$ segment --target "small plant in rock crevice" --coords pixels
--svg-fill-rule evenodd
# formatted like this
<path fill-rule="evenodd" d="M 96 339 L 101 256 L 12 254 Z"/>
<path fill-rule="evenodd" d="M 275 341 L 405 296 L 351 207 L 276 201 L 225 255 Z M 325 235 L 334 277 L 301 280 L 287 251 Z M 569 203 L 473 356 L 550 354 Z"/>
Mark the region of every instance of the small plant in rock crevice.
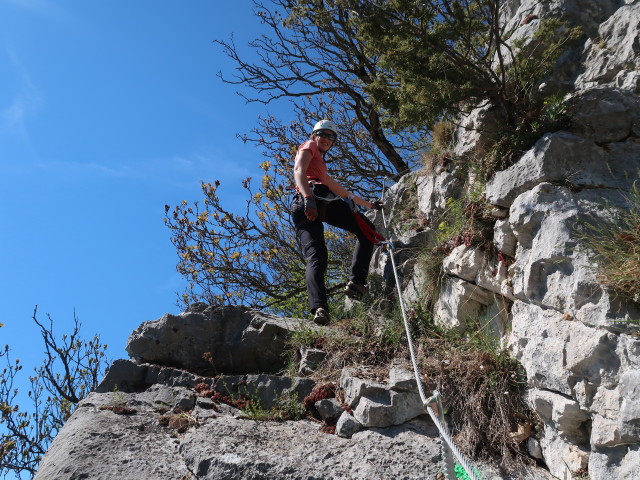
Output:
<path fill-rule="evenodd" d="M 289 339 L 289 342 L 299 348 L 301 347 L 316 348 L 321 348 L 328 333 L 317 328 L 301 323 L 298 328 L 294 331 Z"/>
<path fill-rule="evenodd" d="M 115 384 L 113 392 L 112 403 L 113 404 L 99 407 L 100 410 L 108 410 L 119 415 L 133 415 L 137 413 L 136 409 L 128 406 L 123 392 L 119 390 L 119 386 Z"/>
<path fill-rule="evenodd" d="M 577 232 L 578 237 L 583 241 L 587 248 L 595 254 L 597 261 L 598 280 L 615 293 L 640 304 L 640 187 L 636 183 L 626 197 L 628 209 L 609 207 L 610 214 L 605 218 L 593 218 L 583 223 L 581 230 Z M 635 319 L 634 323 L 640 324 L 640 319 Z"/>
<path fill-rule="evenodd" d="M 208 384 L 203 382 L 196 385 L 195 389 L 201 397 L 210 398 L 216 402 L 225 404 L 241 410 L 246 409 L 251 402 L 251 399 L 247 396 L 243 394 L 232 395 L 228 394 L 224 394 L 211 388 Z"/>
<path fill-rule="evenodd" d="M 219 403 L 223 403 L 243 411 L 247 418 L 260 421 L 269 421 L 299 420 L 305 417 L 305 408 L 299 400 L 296 392 L 287 392 L 281 395 L 274 406 L 270 408 L 265 408 L 262 402 L 256 395 L 252 395 L 246 391 L 242 393 L 232 394 L 225 394 L 218 391 L 212 390 L 208 384 L 203 382 L 196 385 L 195 389 L 201 397 L 205 397 Z"/>
<path fill-rule="evenodd" d="M 309 395 L 305 397 L 303 403 L 306 410 L 311 417 L 321 421 L 321 417 L 315 406 L 316 403 L 322 400 L 334 398 L 341 403 L 343 410 L 353 415 L 351 408 L 344 401 L 344 393 L 334 382 L 316 384 Z M 320 428 L 321 432 L 329 434 L 335 434 L 338 417 L 325 419 Z"/>
<path fill-rule="evenodd" d="M 423 168 L 422 173 L 426 175 L 436 175 L 446 168 L 447 164 L 452 161 L 456 126 L 454 122 L 446 119 L 442 119 L 434 124 L 431 131 L 431 137 L 428 149 L 423 155 Z"/>
<path fill-rule="evenodd" d="M 158 419 L 158 424 L 170 428 L 179 434 L 185 433 L 190 427 L 198 425 L 198 420 L 187 412 L 178 411 L 180 409 L 175 409 L 173 413 L 160 416 Z"/>
<path fill-rule="evenodd" d="M 306 410 L 303 404 L 299 401 L 297 393 L 293 392 L 287 392 L 279 397 L 275 405 L 268 409 L 261 406 L 260 401 L 251 401 L 244 410 L 248 417 L 253 420 L 262 421 L 275 421 L 300 420 L 306 416 Z"/>
<path fill-rule="evenodd" d="M 329 382 L 331 383 L 323 383 L 315 385 L 310 394 L 304 398 L 303 403 L 304 407 L 308 410 L 312 410 L 316 402 L 326 399 L 330 398 L 334 398 L 336 395 L 337 387 L 335 383 Z"/>
<path fill-rule="evenodd" d="M 213 356 L 211 352 L 205 352 L 202 357 L 203 361 L 204 360 L 210 365 L 211 371 L 213 375 L 217 375 L 219 373 L 217 369 L 213 360 Z"/>
<path fill-rule="evenodd" d="M 422 273 L 422 302 L 427 310 L 431 308 L 438 297 L 442 286 L 447 277 L 443 267 L 443 262 L 453 249 L 461 245 L 469 247 L 474 246 L 478 248 L 492 248 L 493 229 L 496 219 L 489 214 L 489 207 L 483 199 L 484 186 L 478 183 L 469 194 L 457 199 L 451 198 L 447 200 L 446 210 L 434 221 L 434 235 L 430 237 L 424 249 L 417 257 L 417 269 Z"/>

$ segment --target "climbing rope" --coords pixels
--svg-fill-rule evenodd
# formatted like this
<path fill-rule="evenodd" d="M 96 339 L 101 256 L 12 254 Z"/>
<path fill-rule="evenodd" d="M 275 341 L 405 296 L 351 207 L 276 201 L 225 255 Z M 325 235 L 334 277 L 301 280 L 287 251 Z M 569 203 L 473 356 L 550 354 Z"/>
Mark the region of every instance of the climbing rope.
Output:
<path fill-rule="evenodd" d="M 387 245 L 397 289 L 399 302 L 402 314 L 411 360 L 418 389 L 424 408 L 433 420 L 439 431 L 443 445 L 443 460 L 445 464 L 445 480 L 453 480 L 456 478 L 451 453 L 456 457 L 459 463 L 465 470 L 471 480 L 479 480 L 475 470 L 461 452 L 451 437 L 447 425 L 440 419 L 444 417 L 439 393 L 435 390 L 433 397 L 427 398 L 423 386 L 410 330 L 394 256 L 394 246 L 391 236 L 389 240 L 383 243 Z M 383 209 L 381 209 L 385 231 L 389 234 L 386 216 Z M 436 405 L 437 412 L 434 410 L 432 405 Z"/>

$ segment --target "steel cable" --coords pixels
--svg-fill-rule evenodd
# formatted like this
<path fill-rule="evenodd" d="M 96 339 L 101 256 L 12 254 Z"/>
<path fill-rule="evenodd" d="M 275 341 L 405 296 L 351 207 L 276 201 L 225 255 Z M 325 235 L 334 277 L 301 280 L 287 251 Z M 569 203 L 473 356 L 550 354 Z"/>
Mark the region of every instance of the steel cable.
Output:
<path fill-rule="evenodd" d="M 434 422 L 440 433 L 442 439 L 448 446 L 468 475 L 471 480 L 479 480 L 475 470 L 471 466 L 450 436 L 447 426 L 441 422 L 439 415 L 432 409 L 431 403 L 440 403 L 438 391 L 434 392 L 434 396 L 430 398 L 426 397 L 420 374 L 405 307 L 401 288 L 394 257 L 394 248 L 392 240 L 390 236 L 385 213 L 383 207 L 381 210 L 384 227 L 390 240 L 383 242 L 388 246 L 388 250 L 391 262 L 398 294 L 398 299 L 400 306 L 404 324 L 410 355 L 418 390 L 425 409 Z M 450 477 L 453 466 L 448 464 L 446 470 L 447 480 L 452 480 L 456 477 Z M 443 456 L 446 464 L 449 457 L 445 449 Z"/>

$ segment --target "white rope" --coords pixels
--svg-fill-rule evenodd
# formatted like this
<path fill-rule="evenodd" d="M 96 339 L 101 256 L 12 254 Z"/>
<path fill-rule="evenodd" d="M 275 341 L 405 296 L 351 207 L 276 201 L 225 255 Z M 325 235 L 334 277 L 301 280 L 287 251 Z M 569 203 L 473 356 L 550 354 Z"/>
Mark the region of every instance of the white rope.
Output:
<path fill-rule="evenodd" d="M 398 297 L 404 322 L 405 330 L 407 337 L 409 349 L 420 396 L 423 403 L 424 404 L 427 400 L 421 380 L 413 345 L 412 339 L 407 318 L 401 289 L 393 252 L 393 247 L 391 241 L 388 242 L 390 256 L 398 293 Z M 385 224 L 385 230 L 386 228 L 386 220 L 384 220 Z M 383 211 L 383 220 L 385 217 Z"/>
<path fill-rule="evenodd" d="M 475 480 L 479 480 L 475 472 L 475 471 L 459 449 L 451 437 L 446 426 L 441 423 L 439 416 L 435 413 L 430 405 L 425 405 L 425 408 L 436 425 L 442 438 L 446 441 L 451 451 L 455 456 L 460 464 L 466 471 L 470 479 Z"/>
<path fill-rule="evenodd" d="M 389 254 L 397 288 L 399 302 L 403 319 L 408 344 L 415 377 L 419 393 L 425 409 L 429 414 L 440 432 L 441 437 L 448 445 L 460 464 L 465 470 L 471 480 L 479 480 L 474 470 L 454 442 L 449 434 L 448 429 L 441 421 L 438 414 L 434 411 L 430 404 L 435 402 L 439 403 L 439 394 L 434 391 L 434 396 L 428 399 L 425 394 L 414 349 L 412 338 L 407 317 L 401 288 L 394 257 L 392 240 L 390 238 L 386 243 L 388 246 Z M 389 231 L 384 210 L 385 209 L 381 209 L 385 230 L 389 235 Z"/>

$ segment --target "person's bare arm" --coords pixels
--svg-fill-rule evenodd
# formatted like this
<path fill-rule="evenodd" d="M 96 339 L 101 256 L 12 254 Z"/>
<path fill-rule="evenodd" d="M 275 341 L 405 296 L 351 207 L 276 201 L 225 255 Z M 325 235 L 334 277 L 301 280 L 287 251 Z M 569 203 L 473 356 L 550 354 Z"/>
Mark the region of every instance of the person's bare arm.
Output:
<path fill-rule="evenodd" d="M 335 194 L 343 198 L 347 198 L 352 195 L 352 198 L 357 205 L 362 206 L 368 208 L 375 208 L 374 204 L 350 192 L 335 180 L 327 175 L 325 182 L 326 186 Z"/>
<path fill-rule="evenodd" d="M 313 221 L 318 218 L 318 212 L 317 207 L 313 193 L 307 179 L 306 172 L 309 164 L 312 158 L 311 152 L 304 150 L 296 155 L 294 163 L 294 179 L 300 193 L 304 198 L 305 215 L 309 220 Z"/>
<path fill-rule="evenodd" d="M 305 197 L 311 197 L 313 195 L 306 176 L 306 172 L 312 158 L 311 151 L 306 150 L 297 153 L 294 163 L 294 179 L 299 192 Z"/>

